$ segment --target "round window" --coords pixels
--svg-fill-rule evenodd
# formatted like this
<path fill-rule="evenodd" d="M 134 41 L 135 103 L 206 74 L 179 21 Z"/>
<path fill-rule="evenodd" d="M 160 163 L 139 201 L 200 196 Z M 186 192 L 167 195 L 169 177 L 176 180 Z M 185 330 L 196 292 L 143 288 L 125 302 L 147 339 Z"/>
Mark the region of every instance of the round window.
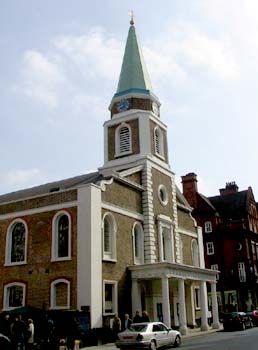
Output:
<path fill-rule="evenodd" d="M 158 196 L 160 201 L 162 205 L 167 205 L 168 201 L 168 193 L 166 187 L 164 185 L 160 185 L 158 189 Z"/>

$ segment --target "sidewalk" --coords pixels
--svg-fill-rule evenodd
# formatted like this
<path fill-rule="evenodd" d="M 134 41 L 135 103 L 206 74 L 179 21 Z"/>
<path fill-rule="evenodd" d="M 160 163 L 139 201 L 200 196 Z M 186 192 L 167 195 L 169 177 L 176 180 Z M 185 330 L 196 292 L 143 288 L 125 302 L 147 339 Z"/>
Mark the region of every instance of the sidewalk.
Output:
<path fill-rule="evenodd" d="M 201 331 L 201 329 L 200 328 L 190 329 L 187 335 L 182 335 L 182 340 L 194 337 L 199 336 L 210 334 L 220 331 L 224 328 L 222 326 L 221 324 L 219 329 L 212 329 L 210 326 L 209 330 L 205 331 Z M 100 345 L 94 346 L 86 347 L 79 349 L 82 350 L 87 350 L 85 349 L 92 350 L 111 350 L 116 349 L 116 347 L 114 343 L 109 343 L 107 344 Z"/>

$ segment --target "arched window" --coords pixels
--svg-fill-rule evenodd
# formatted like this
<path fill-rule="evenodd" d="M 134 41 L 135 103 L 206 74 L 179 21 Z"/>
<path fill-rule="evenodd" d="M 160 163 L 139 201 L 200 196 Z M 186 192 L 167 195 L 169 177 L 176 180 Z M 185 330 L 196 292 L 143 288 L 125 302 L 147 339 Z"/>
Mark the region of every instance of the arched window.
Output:
<path fill-rule="evenodd" d="M 112 214 L 108 213 L 106 213 L 103 219 L 102 229 L 103 233 L 103 259 L 110 260 L 115 260 L 116 258 L 116 225 L 115 220 Z"/>
<path fill-rule="evenodd" d="M 52 260 L 66 260 L 71 258 L 71 219 L 69 214 L 65 211 L 61 211 L 56 214 L 53 219 L 52 226 Z"/>
<path fill-rule="evenodd" d="M 51 284 L 51 293 L 50 308 L 53 309 L 69 309 L 70 307 L 70 281 L 69 281 L 65 279 L 60 279 L 53 281 Z"/>
<path fill-rule="evenodd" d="M 197 241 L 194 238 L 191 243 L 192 260 L 192 262 L 193 266 L 198 267 L 200 266 L 199 259 L 199 249 Z"/>
<path fill-rule="evenodd" d="M 156 126 L 154 130 L 154 140 L 155 150 L 155 154 L 159 156 L 164 157 L 164 145 L 163 134 L 160 128 L 161 127 Z"/>
<path fill-rule="evenodd" d="M 10 224 L 7 231 L 6 242 L 6 254 L 5 261 L 6 265 L 17 265 L 26 263 L 27 259 L 27 241 L 28 231 L 27 226 L 25 220 L 17 219 Z"/>
<path fill-rule="evenodd" d="M 134 259 L 134 263 L 137 264 L 143 264 L 144 262 L 144 233 L 141 224 L 137 223 L 135 223 L 133 227 L 132 236 L 133 234 L 133 245 Z"/>
<path fill-rule="evenodd" d="M 24 283 L 17 282 L 13 282 L 4 286 L 4 310 L 8 310 L 13 309 L 19 307 L 25 306 L 25 294 L 26 288 Z"/>
<path fill-rule="evenodd" d="M 131 153 L 132 152 L 131 137 L 131 128 L 128 124 L 124 123 L 122 123 L 116 130 L 116 156 L 120 156 Z"/>

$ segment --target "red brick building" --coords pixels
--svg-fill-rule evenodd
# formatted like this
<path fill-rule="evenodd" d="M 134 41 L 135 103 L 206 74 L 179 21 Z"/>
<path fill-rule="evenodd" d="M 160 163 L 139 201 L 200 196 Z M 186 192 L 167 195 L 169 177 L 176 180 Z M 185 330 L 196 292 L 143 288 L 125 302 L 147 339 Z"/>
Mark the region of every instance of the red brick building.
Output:
<path fill-rule="evenodd" d="M 217 196 L 207 197 L 198 192 L 197 181 L 197 177 L 195 173 L 190 173 L 182 177 L 183 193 L 189 203 L 194 209 L 192 213 L 197 222 L 203 229 L 203 237 L 206 268 L 221 270 L 217 277 L 217 292 L 220 311 L 242 310 L 244 311 L 252 309 L 258 305 L 258 222 L 257 206 L 251 186 L 247 190 L 239 191 L 237 185 L 233 182 L 227 183 L 225 188 L 220 189 L 220 195 Z"/>

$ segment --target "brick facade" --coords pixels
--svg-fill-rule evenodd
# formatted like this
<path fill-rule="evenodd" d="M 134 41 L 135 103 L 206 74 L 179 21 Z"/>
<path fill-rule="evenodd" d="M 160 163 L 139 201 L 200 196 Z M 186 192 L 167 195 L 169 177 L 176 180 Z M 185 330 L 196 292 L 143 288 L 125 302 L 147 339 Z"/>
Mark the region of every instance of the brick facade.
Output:
<path fill-rule="evenodd" d="M 12 282 L 21 282 L 27 285 L 26 304 L 34 307 L 41 308 L 43 304 L 48 308 L 50 305 L 50 290 L 51 282 L 60 278 L 64 278 L 70 281 L 71 285 L 71 307 L 76 308 L 76 287 L 77 283 L 76 276 L 77 264 L 76 255 L 77 243 L 76 239 L 77 225 L 77 207 L 64 210 L 70 214 L 72 223 L 71 236 L 72 248 L 72 260 L 51 262 L 52 230 L 52 222 L 53 218 L 58 211 L 51 211 L 24 216 L 18 219 L 22 219 L 27 223 L 28 231 L 27 254 L 27 263 L 23 265 L 5 266 L 5 250 L 7 229 L 14 219 L 0 220 L 0 244 L 1 248 L 0 253 L 0 277 L 3 286 Z M 3 287 L 0 291 L 0 300 L 3 300 Z M 25 207 L 28 208 L 28 201 L 25 201 Z M 51 196 L 48 202 L 52 202 L 53 197 Z M 42 202 L 47 202 L 46 196 Z M 19 205 L 21 211 L 24 208 Z"/>

